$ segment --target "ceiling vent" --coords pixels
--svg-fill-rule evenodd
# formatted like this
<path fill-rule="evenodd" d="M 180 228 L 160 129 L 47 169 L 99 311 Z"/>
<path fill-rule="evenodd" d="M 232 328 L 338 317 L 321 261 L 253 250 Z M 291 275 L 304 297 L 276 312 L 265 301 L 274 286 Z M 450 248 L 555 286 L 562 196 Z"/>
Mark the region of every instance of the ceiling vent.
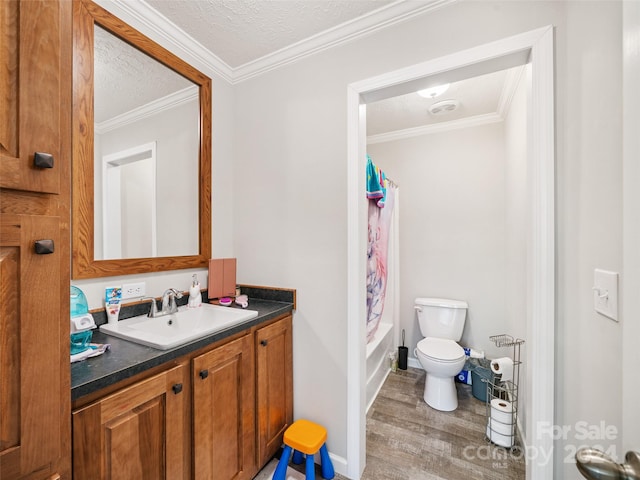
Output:
<path fill-rule="evenodd" d="M 458 108 L 461 102 L 453 99 L 445 100 L 432 104 L 428 109 L 429 113 L 433 115 L 443 115 L 452 112 Z"/>

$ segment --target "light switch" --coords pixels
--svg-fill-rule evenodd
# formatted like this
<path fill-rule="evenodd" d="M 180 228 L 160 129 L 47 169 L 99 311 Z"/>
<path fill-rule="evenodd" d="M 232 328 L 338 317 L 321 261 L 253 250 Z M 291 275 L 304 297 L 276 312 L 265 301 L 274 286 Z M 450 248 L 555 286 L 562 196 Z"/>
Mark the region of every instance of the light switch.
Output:
<path fill-rule="evenodd" d="M 594 307 L 597 312 L 615 321 L 618 321 L 618 273 L 597 269 L 594 270 L 594 284 L 593 289 Z"/>

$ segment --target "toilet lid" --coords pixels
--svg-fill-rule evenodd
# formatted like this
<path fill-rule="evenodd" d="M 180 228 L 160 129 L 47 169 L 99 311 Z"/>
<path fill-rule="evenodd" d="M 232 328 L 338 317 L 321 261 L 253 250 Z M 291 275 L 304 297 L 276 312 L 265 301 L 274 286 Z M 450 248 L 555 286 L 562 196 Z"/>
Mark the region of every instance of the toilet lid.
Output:
<path fill-rule="evenodd" d="M 428 337 L 418 342 L 417 347 L 423 354 L 440 361 L 454 361 L 458 360 L 465 355 L 463 348 L 452 340 L 432 337 Z"/>

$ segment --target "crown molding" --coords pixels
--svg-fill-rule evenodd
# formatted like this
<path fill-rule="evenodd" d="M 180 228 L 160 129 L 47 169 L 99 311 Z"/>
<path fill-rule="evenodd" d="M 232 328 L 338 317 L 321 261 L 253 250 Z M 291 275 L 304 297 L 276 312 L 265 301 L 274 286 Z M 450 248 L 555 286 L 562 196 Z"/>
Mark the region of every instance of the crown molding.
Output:
<path fill-rule="evenodd" d="M 255 60 L 233 68 L 153 8 L 143 0 L 132 1 L 128 0 L 94 0 L 101 6 L 154 39 L 173 52 L 206 71 L 215 74 L 231 84 L 236 84 L 241 82 L 331 48 L 357 39 L 393 25 L 453 3 L 459 0 L 426 0 L 418 2 L 403 0 L 398 0 L 362 16 L 329 29 Z"/>
<path fill-rule="evenodd" d="M 159 113 L 186 103 L 189 101 L 198 99 L 199 92 L 199 88 L 194 85 L 156 100 L 112 118 L 95 124 L 95 133 L 99 134 L 103 134 L 115 129 L 119 128 Z"/>
<path fill-rule="evenodd" d="M 213 73 L 230 83 L 234 83 L 233 69 L 221 59 L 143 0 L 132 1 L 128 0 L 94 0 L 98 4 L 156 41 L 175 54 L 204 70 L 209 74 Z"/>
<path fill-rule="evenodd" d="M 411 2 L 404 0 L 398 0 L 362 16 L 329 29 L 267 55 L 233 69 L 233 83 L 238 83 L 331 48 L 360 38 L 414 17 L 437 9 L 457 1 L 458 0 L 431 0 L 419 2 Z"/>
<path fill-rule="evenodd" d="M 394 131 L 380 134 L 372 135 L 367 137 L 367 144 L 374 144 L 406 139 L 414 137 L 450 131 L 460 129 L 480 126 L 504 121 L 503 117 L 494 112 L 494 113 L 485 114 L 451 121 Z"/>
<path fill-rule="evenodd" d="M 453 121 L 428 125 L 373 135 L 367 137 L 367 143 L 372 144 L 381 143 L 409 138 L 417 136 L 425 135 L 459 129 L 479 126 L 488 124 L 501 122 L 505 120 L 507 116 L 516 91 L 524 76 L 526 65 L 512 68 L 507 71 L 496 109 L 496 112 L 469 117 Z"/>

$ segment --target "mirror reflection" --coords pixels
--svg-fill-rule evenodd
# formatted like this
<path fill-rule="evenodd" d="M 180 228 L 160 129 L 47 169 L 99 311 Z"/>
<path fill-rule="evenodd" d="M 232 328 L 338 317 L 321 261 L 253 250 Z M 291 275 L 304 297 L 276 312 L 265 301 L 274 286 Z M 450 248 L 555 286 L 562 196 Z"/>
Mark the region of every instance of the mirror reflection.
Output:
<path fill-rule="evenodd" d="M 94 259 L 101 260 L 193 255 L 199 254 L 199 199 L 200 109 L 199 86 L 95 24 L 94 32 Z"/>

